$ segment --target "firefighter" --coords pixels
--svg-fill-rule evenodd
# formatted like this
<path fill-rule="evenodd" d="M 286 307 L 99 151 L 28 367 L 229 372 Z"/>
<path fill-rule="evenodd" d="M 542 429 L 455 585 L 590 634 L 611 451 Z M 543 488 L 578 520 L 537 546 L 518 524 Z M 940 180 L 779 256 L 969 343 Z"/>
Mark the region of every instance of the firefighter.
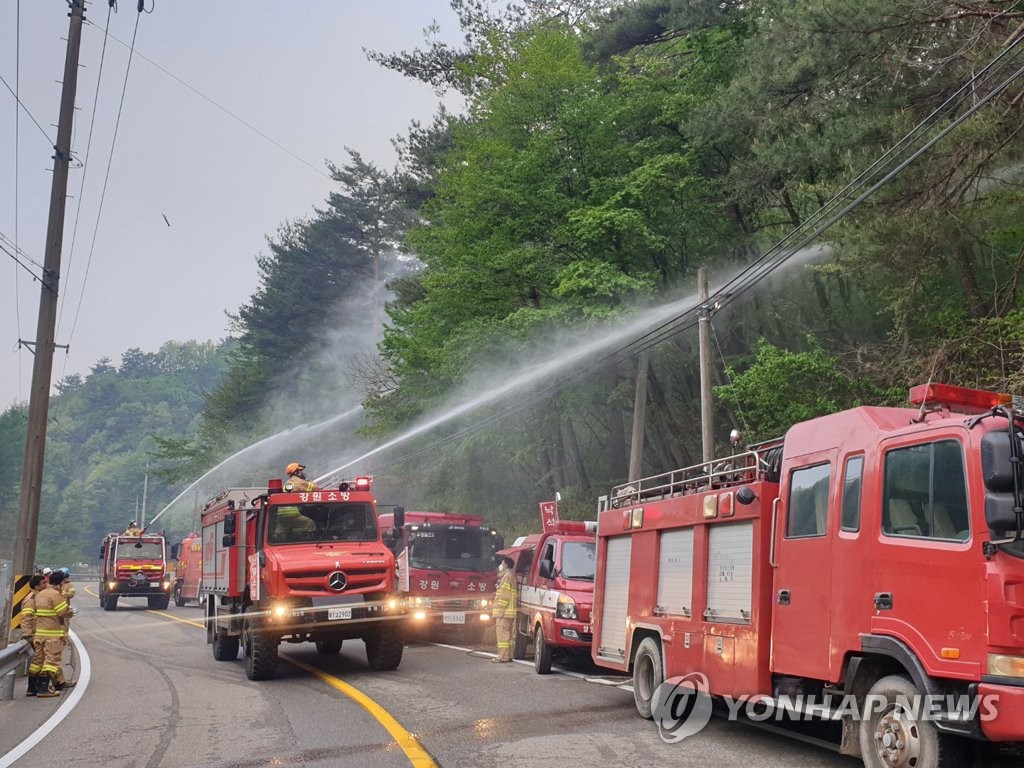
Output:
<path fill-rule="evenodd" d="M 34 639 L 36 624 L 36 596 L 44 585 L 44 577 L 41 572 L 31 575 L 29 583 L 30 591 L 22 603 L 21 624 L 22 638 L 28 641 L 32 647 L 34 654 L 28 668 L 27 679 L 27 696 L 37 696 L 37 681 L 42 669 L 43 656 L 41 652 L 36 655 Z"/>
<path fill-rule="evenodd" d="M 68 604 L 71 611 L 63 620 L 63 624 L 65 632 L 64 641 L 65 647 L 67 643 L 67 637 L 70 630 L 70 623 L 75 611 L 71 606 L 72 600 L 75 596 L 76 592 L 70 577 L 70 570 L 67 566 L 59 569 L 65 576 L 60 586 L 60 591 L 62 596 Z"/>
<path fill-rule="evenodd" d="M 275 533 L 289 535 L 296 533 L 304 533 L 314 531 L 315 523 L 307 517 L 303 516 L 298 506 L 283 506 L 277 508 Z M 306 479 L 304 472 L 305 466 L 297 462 L 288 463 L 286 468 L 287 478 L 283 486 L 284 493 L 302 493 L 320 490 L 318 485 Z"/>
<path fill-rule="evenodd" d="M 130 520 L 128 525 L 125 531 L 125 535 L 133 536 L 137 536 L 141 534 L 142 530 L 138 526 L 135 520 Z"/>
<path fill-rule="evenodd" d="M 49 584 L 39 591 L 36 597 L 36 622 L 34 643 L 37 658 L 42 651 L 42 666 L 36 684 L 36 697 L 50 697 L 59 696 L 62 690 L 73 687 L 75 683 L 65 681 L 62 666 L 63 638 L 65 633 L 62 620 L 70 614 L 70 609 L 59 591 L 64 578 L 62 571 L 52 571 L 49 577 Z"/>
<path fill-rule="evenodd" d="M 507 663 L 512 661 L 513 630 L 517 611 L 517 597 L 513 571 L 514 561 L 510 558 L 505 556 L 500 559 L 498 567 L 498 578 L 494 601 L 494 614 L 498 656 L 491 661 L 497 663 Z"/>

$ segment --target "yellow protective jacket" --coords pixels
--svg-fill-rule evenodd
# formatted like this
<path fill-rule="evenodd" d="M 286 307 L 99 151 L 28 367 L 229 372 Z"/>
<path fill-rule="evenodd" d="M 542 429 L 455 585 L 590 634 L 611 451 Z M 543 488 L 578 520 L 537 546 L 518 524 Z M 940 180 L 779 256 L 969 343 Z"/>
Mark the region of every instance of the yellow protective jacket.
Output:
<path fill-rule="evenodd" d="M 67 634 L 62 622 L 63 617 L 71 615 L 70 608 L 56 587 L 48 585 L 36 595 L 36 621 L 35 636 L 41 638 L 60 638 Z"/>
<path fill-rule="evenodd" d="M 517 610 L 517 592 L 512 569 L 504 569 L 499 577 L 496 588 L 493 615 L 495 619 L 514 618 Z"/>

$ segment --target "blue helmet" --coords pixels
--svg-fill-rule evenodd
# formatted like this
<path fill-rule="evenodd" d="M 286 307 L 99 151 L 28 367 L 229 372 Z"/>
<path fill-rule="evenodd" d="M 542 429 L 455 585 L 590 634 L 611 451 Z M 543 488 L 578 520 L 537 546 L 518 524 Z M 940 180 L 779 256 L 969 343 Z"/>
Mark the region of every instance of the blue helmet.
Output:
<path fill-rule="evenodd" d="M 64 574 L 65 578 L 69 577 L 70 575 L 70 569 L 67 567 L 61 567 L 59 570 Z"/>

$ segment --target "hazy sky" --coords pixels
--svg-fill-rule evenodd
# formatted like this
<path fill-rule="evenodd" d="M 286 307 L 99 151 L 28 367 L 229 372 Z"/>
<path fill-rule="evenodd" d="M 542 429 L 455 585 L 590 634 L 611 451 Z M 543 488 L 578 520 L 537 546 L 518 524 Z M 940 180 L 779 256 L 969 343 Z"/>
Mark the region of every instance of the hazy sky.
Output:
<path fill-rule="evenodd" d="M 362 47 L 390 52 L 422 46 L 424 28 L 437 19 L 447 41 L 461 38 L 447 0 L 157 0 L 145 0 L 152 13 L 137 14 L 134 0 L 120 0 L 112 19 L 97 99 L 96 92 L 109 5 L 99 0 L 88 7 L 83 35 L 72 150 L 84 162 L 95 108 L 87 167 L 70 170 L 56 343 L 71 346 L 55 353 L 53 382 L 70 373 L 86 374 L 102 356 L 119 365 L 121 353 L 134 346 L 153 353 L 167 340 L 217 340 L 229 334 L 226 311 L 235 312 L 257 289 L 256 255 L 268 252 L 265 241 L 283 222 L 309 216 L 333 188 L 323 161 L 344 165 L 348 146 L 380 166 L 391 168 L 396 158 L 390 140 L 406 131 L 411 119 L 429 120 L 439 103 L 430 88 L 367 61 Z M 0 0 L 0 87 L 0 244 L 11 251 L 14 238 L 34 272 L 43 261 L 53 153 L 68 28 L 66 0 Z M 29 398 L 33 355 L 17 341 L 35 339 L 40 289 L 29 273 L 0 250 L 0 409 Z M 127 71 L 127 87 L 115 142 L 113 131 Z M 127 63 L 137 19 L 136 55 Z M 9 87 L 17 90 L 26 111 L 18 109 Z M 113 156 L 100 209 L 113 140 Z M 227 114 L 239 117 L 273 142 Z"/>

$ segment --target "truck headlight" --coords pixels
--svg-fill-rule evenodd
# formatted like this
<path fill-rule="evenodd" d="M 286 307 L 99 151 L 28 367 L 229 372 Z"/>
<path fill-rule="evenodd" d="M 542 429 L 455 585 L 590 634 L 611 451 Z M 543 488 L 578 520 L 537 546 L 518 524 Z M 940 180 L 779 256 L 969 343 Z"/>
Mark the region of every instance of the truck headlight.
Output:
<path fill-rule="evenodd" d="M 992 675 L 1010 677 L 1024 677 L 1024 657 L 999 654 L 988 654 L 988 674 Z"/>
<path fill-rule="evenodd" d="M 576 602 L 569 596 L 560 594 L 557 600 L 556 614 L 559 618 L 570 619 L 577 619 Z"/>

